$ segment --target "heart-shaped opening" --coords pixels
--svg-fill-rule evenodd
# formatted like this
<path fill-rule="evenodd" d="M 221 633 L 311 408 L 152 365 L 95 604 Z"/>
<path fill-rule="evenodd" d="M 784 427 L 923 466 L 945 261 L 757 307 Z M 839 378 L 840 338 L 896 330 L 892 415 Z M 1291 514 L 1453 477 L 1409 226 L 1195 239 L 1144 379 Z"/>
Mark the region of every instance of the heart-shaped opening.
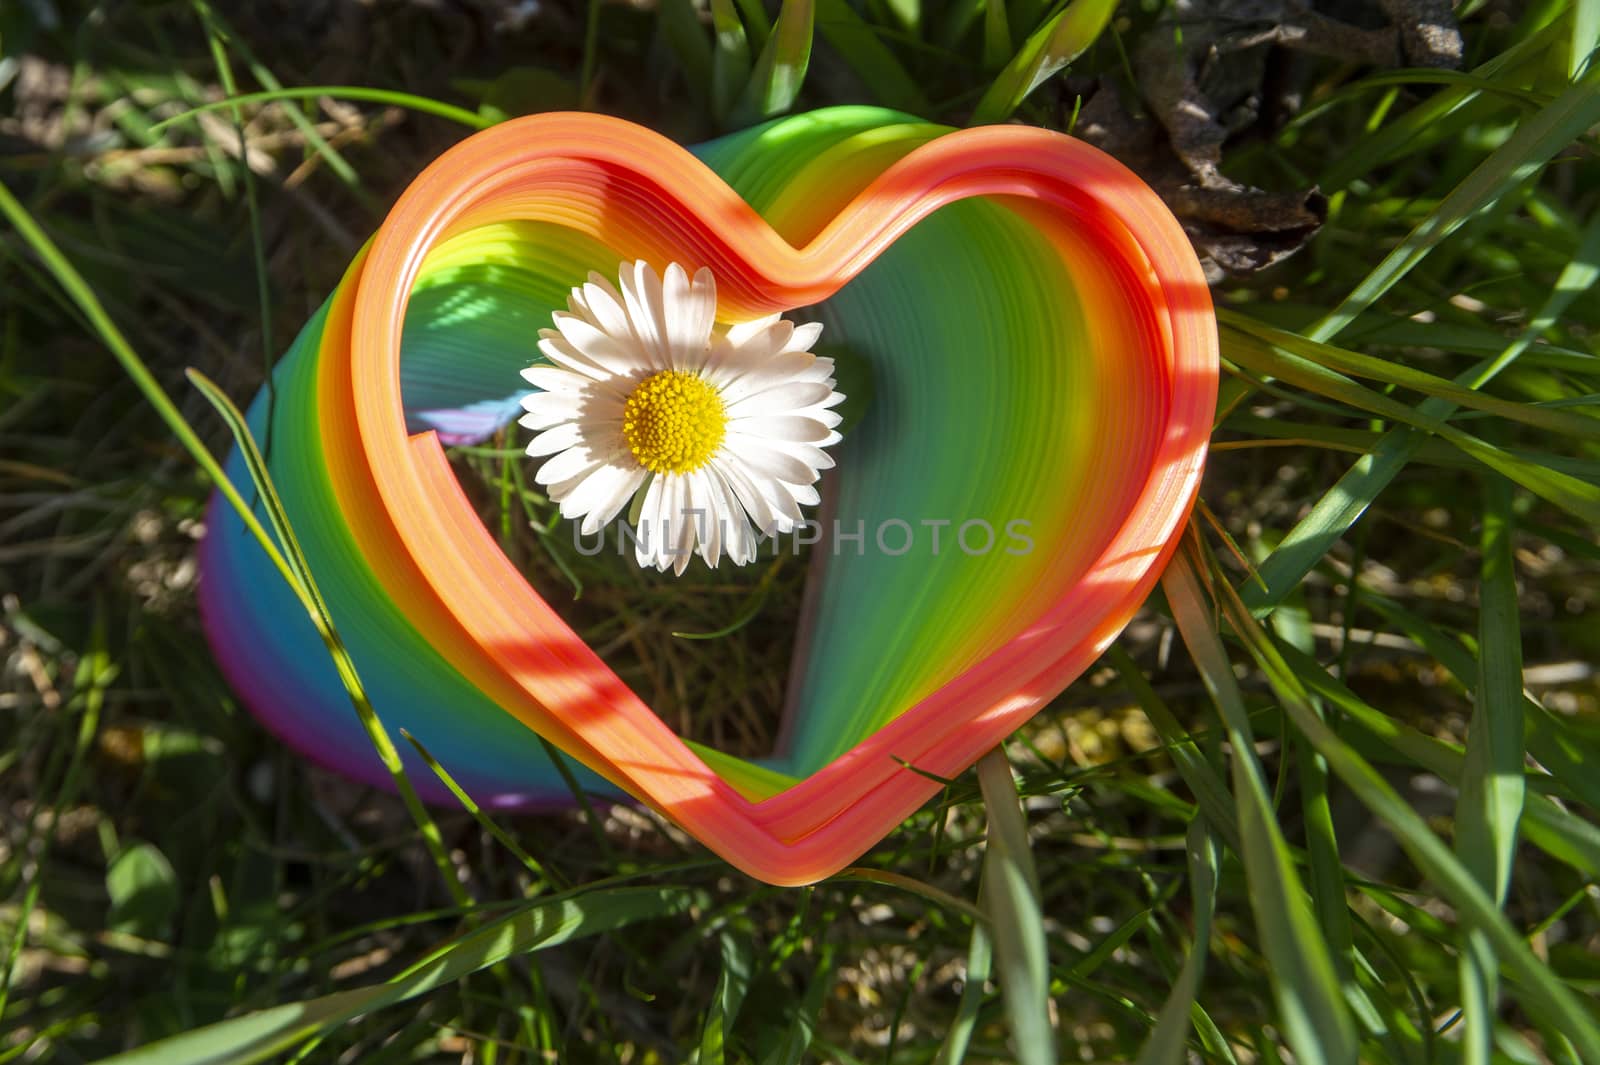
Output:
<path fill-rule="evenodd" d="M 857 108 L 804 116 L 714 143 L 700 153 L 722 178 L 669 142 L 629 124 L 593 116 L 541 116 L 499 126 L 456 147 L 413 184 L 309 333 L 314 357 L 286 361 L 279 389 L 314 407 L 319 441 L 294 445 L 340 513 L 314 535 L 355 574 L 327 593 L 341 627 L 370 628 L 371 660 L 399 664 L 397 687 L 445 662 L 433 689 L 452 701 L 413 730 L 478 794 L 514 804 L 540 800 L 550 789 L 530 789 L 522 722 L 754 874 L 780 883 L 814 879 L 851 860 L 932 793 L 929 776 L 956 774 L 1078 674 L 1127 621 L 1155 578 L 1192 501 L 1214 402 L 1216 342 L 1205 285 L 1179 228 L 1145 186 L 1104 155 L 1061 136 L 1012 126 L 953 134 Z M 527 584 L 476 515 L 446 461 L 440 434 L 477 433 L 515 413 L 516 370 L 531 357 L 533 335 L 586 272 L 633 258 L 711 267 L 719 282 L 719 315 L 730 320 L 812 305 L 828 337 L 872 363 L 873 403 L 837 456 L 777 751 L 756 763 L 683 744 Z M 326 749 L 327 731 L 303 721 L 280 727 L 302 748 Z M 228 611 L 216 600 L 206 614 L 227 661 Z M 389 603 L 389 621 L 362 618 L 359 602 Z M 240 564 L 220 543 L 208 570 Z"/>
<path fill-rule="evenodd" d="M 486 226 L 460 235 L 431 253 L 413 289 L 401 341 L 401 394 L 411 432 L 436 431 L 480 517 L 529 583 L 656 712 L 690 743 L 748 760 L 764 759 L 774 751 L 812 530 L 769 543 L 753 564 L 740 567 L 725 559 L 714 572 L 696 560 L 681 577 L 640 567 L 635 560 L 635 529 L 621 519 L 597 534 L 581 535 L 578 522 L 561 522 L 537 494 L 534 472 L 545 459 L 530 459 L 523 451 L 533 433 L 511 422 L 523 412 L 519 400 L 532 392 L 519 371 L 542 358 L 532 340 L 567 306 L 568 292 L 592 271 L 616 278 L 619 253 L 548 222 Z"/>

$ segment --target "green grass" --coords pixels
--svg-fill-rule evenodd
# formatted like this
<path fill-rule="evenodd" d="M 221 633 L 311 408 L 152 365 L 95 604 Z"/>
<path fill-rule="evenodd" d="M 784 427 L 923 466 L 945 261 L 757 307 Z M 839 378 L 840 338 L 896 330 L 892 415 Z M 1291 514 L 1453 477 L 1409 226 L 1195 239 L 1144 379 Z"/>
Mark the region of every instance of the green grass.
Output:
<path fill-rule="evenodd" d="M 1007 746 L 958 780 L 849 871 L 807 890 L 774 889 L 742 877 L 655 816 L 625 806 L 520 818 L 421 805 L 347 784 L 292 758 L 243 711 L 208 657 L 194 612 L 194 548 L 233 417 L 411 175 L 471 127 L 532 110 L 583 105 L 638 120 L 688 142 L 793 109 L 876 102 L 960 126 L 977 117 L 1071 128 L 1091 76 L 1134 98 L 1143 35 L 1174 32 L 1158 3 L 1051 5 L 1034 0 L 546 3 L 518 29 L 516 5 L 214 5 L 166 0 L 104 5 L 58 1 L 0 6 L 0 926 L 0 1061 L 80 1061 L 527 1062 L 1448 1062 L 1600 1061 L 1600 680 L 1600 298 L 1600 67 L 1600 3 L 1464 4 L 1464 71 L 1384 70 L 1301 56 L 1299 114 L 1230 139 L 1223 170 L 1260 188 L 1327 192 L 1328 224 L 1280 266 L 1217 284 L 1226 375 L 1201 510 L 1159 594 L 1106 656 Z M 766 744 L 805 567 L 787 563 L 686 586 L 565 550 L 548 501 L 530 489 L 512 432 L 454 460 L 507 551 L 674 728 L 733 750 Z M 340 645 L 288 527 L 261 529 L 338 660 Z M 396 746 L 347 661 L 345 682 L 380 752 Z"/>

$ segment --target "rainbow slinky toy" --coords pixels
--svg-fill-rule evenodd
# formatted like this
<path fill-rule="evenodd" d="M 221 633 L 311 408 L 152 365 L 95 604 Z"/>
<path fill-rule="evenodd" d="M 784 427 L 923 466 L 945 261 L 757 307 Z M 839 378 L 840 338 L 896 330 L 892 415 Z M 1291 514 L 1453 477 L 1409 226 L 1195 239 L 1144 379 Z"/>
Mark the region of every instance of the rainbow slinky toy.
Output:
<path fill-rule="evenodd" d="M 846 866 L 1021 723 L 1092 663 L 1139 607 L 1175 545 L 1197 489 L 1216 399 L 1217 337 L 1206 282 L 1184 233 L 1157 197 L 1120 163 L 1070 137 L 1017 125 L 955 131 L 877 109 L 842 108 L 795 116 L 687 150 L 636 124 L 589 114 L 542 115 L 499 124 L 456 145 L 417 178 L 276 369 L 276 397 L 258 396 L 250 416 L 289 516 L 371 698 L 389 728 L 408 728 L 480 802 L 501 810 L 563 803 L 571 798 L 538 736 L 584 764 L 583 786 L 649 803 L 737 867 L 772 884 L 811 883 Z M 825 323 L 824 339 L 869 360 L 874 398 L 837 453 L 826 517 L 865 541 L 842 541 L 813 561 L 777 751 L 756 763 L 684 742 L 528 586 L 475 514 L 446 460 L 446 445 L 482 436 L 514 418 L 537 333 L 591 268 L 609 276 L 628 259 L 712 268 L 723 321 L 803 308 Z M 308 757 L 372 785 L 387 781 L 311 624 L 236 515 L 214 500 L 202 556 L 202 606 L 209 639 L 232 684 L 275 733 Z M 974 520 L 995 529 L 1000 541 L 982 552 L 956 544 L 957 528 Z M 892 550 L 905 542 L 897 520 L 922 533 L 904 554 L 877 549 L 874 530 L 893 525 Z M 416 762 L 411 775 L 426 799 L 451 801 L 432 774 Z M 1004 532 L 1019 520 L 1032 549 Z M 228 472 L 249 493 L 238 454 Z"/>

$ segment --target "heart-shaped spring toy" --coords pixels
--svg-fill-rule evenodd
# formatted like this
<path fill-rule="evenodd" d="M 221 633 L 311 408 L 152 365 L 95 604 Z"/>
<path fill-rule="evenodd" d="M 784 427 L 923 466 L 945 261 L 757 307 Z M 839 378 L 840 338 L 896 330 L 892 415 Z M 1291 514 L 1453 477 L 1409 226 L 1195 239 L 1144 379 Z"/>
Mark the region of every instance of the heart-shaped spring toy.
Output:
<path fill-rule="evenodd" d="M 1218 355 L 1209 291 L 1184 233 L 1153 192 L 1116 161 L 1070 137 L 1018 125 L 953 131 L 880 110 L 847 107 L 787 118 L 689 151 L 637 125 L 596 115 L 550 114 L 506 122 L 460 142 L 416 179 L 283 360 L 249 415 L 290 519 L 373 703 L 388 725 L 406 727 L 485 806 L 505 809 L 564 803 L 570 795 L 538 737 L 586 765 L 583 786 L 651 804 L 736 866 L 774 884 L 810 883 L 847 865 L 1073 680 L 1117 635 L 1146 596 L 1175 544 L 1195 496 L 1215 406 Z M 627 687 L 511 564 L 477 516 L 448 464 L 445 445 L 488 433 L 517 416 L 521 369 L 537 359 L 536 336 L 592 269 L 611 276 L 627 260 L 712 270 L 722 323 L 799 310 L 872 367 L 872 405 L 835 451 L 810 572 L 777 750 L 757 762 L 685 742 Z M 371 784 L 387 780 L 308 621 L 234 514 L 214 502 L 201 561 L 207 634 L 232 683 L 274 731 L 307 756 Z M 425 798 L 449 797 L 421 765 L 413 776 Z"/>

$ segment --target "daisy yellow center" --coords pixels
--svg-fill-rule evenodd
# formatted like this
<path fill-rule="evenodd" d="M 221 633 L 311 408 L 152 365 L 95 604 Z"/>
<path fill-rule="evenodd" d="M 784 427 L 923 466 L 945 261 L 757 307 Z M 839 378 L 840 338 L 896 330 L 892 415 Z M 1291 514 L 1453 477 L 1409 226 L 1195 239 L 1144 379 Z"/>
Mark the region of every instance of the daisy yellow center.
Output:
<path fill-rule="evenodd" d="M 626 401 L 623 416 L 623 436 L 629 448 L 641 465 L 656 474 L 685 473 L 702 467 L 716 453 L 726 434 L 727 415 L 723 400 L 715 388 L 697 375 L 668 369 L 651 375 L 640 381 Z"/>

